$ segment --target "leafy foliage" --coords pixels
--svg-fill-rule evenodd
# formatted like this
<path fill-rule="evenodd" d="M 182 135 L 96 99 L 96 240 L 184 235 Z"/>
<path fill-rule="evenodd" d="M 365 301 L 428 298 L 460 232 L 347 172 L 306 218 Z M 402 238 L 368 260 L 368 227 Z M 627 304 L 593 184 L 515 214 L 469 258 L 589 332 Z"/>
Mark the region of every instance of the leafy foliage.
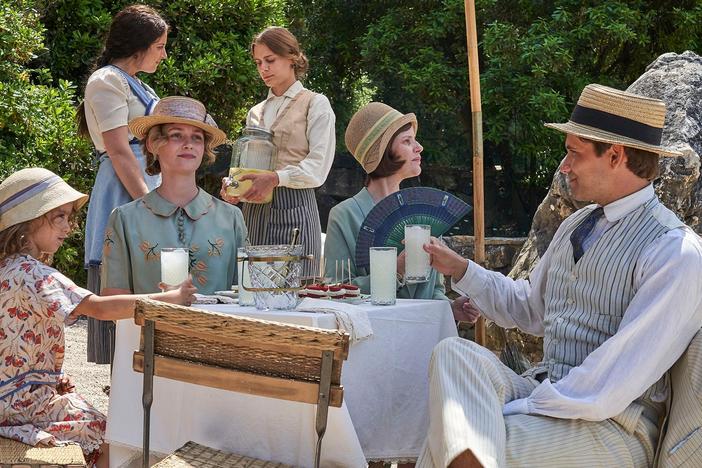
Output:
<path fill-rule="evenodd" d="M 584 85 L 594 82 L 625 88 L 660 54 L 702 48 L 702 0 L 641 0 L 587 1 L 477 0 L 478 28 L 486 167 L 499 163 L 516 183 L 526 211 L 534 210 L 562 156 L 562 136 L 542 126 L 545 121 L 565 121 Z M 468 89 L 464 8 L 463 0 L 398 0 L 368 1 L 317 0 L 295 2 L 288 12 L 313 62 L 311 81 L 314 89 L 327 93 L 337 114 L 339 137 L 354 111 L 369 98 L 386 102 L 404 112 L 416 112 L 420 125 L 419 136 L 429 161 L 468 166 L 471 159 L 471 113 Z M 359 100 L 359 90 L 366 92 Z"/>
<path fill-rule="evenodd" d="M 75 107 L 80 91 L 91 70 L 94 59 L 99 55 L 112 15 L 133 1 L 54 0 L 50 1 L 15 0 L 0 5 L 0 180 L 22 167 L 41 166 L 58 173 L 77 189 L 89 193 L 94 179 L 90 143 L 76 136 Z M 236 133 L 243 123 L 246 110 L 265 95 L 265 88 L 258 77 L 248 52 L 248 46 L 254 34 L 270 24 L 283 22 L 283 0 L 174 0 L 170 2 L 145 1 L 158 9 L 172 26 L 168 47 L 169 57 L 153 76 L 143 76 L 162 96 L 176 94 L 192 96 L 205 102 L 221 127 L 231 134 Z M 84 218 L 84 209 L 76 233 L 57 254 L 54 264 L 77 282 L 85 282 L 85 273 L 82 269 Z"/>
<path fill-rule="evenodd" d="M 284 0 L 173 0 L 169 2 L 149 0 L 141 2 L 153 6 L 164 17 L 171 27 L 167 47 L 168 57 L 153 75 L 140 76 L 161 95 L 187 95 L 205 102 L 220 127 L 234 136 L 242 126 L 246 110 L 265 96 L 265 88 L 258 76 L 247 49 L 254 35 L 267 25 L 284 23 Z M 47 28 L 48 54 L 39 58 L 40 63 L 51 68 L 55 77 L 63 78 L 82 85 L 89 75 L 94 60 L 99 54 L 113 14 L 134 1 L 52 0 L 42 11 L 42 20 Z"/>
<path fill-rule="evenodd" d="M 23 167 L 41 166 L 60 174 L 75 188 L 82 191 L 88 191 L 93 180 L 90 168 L 90 147 L 85 141 L 77 137 L 74 120 L 75 112 L 75 87 L 67 81 L 59 80 L 57 86 L 47 85 L 51 80 L 50 72 L 45 69 L 31 69 L 26 67 L 27 62 L 43 51 L 42 38 L 43 29 L 37 12 L 27 2 L 10 9 L 7 5 L 0 6 L 0 55 L 3 69 L 0 73 L 0 180 Z M 84 281 L 85 275 L 82 269 L 83 233 L 79 229 L 58 253 L 55 259 L 57 267 L 78 281 Z"/>

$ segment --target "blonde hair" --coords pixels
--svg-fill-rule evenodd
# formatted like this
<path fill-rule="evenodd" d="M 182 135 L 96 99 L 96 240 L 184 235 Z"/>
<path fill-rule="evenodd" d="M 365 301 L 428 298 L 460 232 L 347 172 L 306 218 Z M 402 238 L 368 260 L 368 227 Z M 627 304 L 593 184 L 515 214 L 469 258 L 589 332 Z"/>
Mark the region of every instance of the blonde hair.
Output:
<path fill-rule="evenodd" d="M 290 31 L 285 28 L 271 26 L 256 35 L 251 44 L 250 48 L 250 52 L 253 57 L 255 46 L 258 44 L 262 44 L 268 47 L 275 54 L 293 61 L 293 66 L 296 78 L 300 79 L 304 77 L 309 67 L 309 63 L 307 58 L 303 52 L 296 37 Z"/>
<path fill-rule="evenodd" d="M 150 128 L 146 136 L 142 141 L 142 151 L 146 158 L 146 163 L 145 172 L 149 175 L 156 175 L 161 173 L 161 169 L 157 154 L 159 149 L 167 143 L 167 135 L 165 132 L 165 126 L 170 124 L 159 124 Z M 208 132 L 203 130 L 205 150 L 201 164 L 211 164 L 215 159 L 215 155 L 212 150 L 211 145 L 212 137 Z M 153 150 L 153 152 L 148 149 L 150 145 Z"/>

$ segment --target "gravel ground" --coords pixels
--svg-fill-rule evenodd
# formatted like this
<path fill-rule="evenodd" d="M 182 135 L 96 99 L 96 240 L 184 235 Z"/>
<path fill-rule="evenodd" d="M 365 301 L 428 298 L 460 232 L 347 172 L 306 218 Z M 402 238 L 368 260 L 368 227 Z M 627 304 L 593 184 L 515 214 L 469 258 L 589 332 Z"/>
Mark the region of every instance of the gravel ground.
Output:
<path fill-rule="evenodd" d="M 80 319 L 72 326 L 65 328 L 65 358 L 63 366 L 64 372 L 70 377 L 76 388 L 76 392 L 81 395 L 90 403 L 103 413 L 107 415 L 108 403 L 108 397 L 102 390 L 105 385 L 109 385 L 110 379 L 110 365 L 99 365 L 87 362 L 87 319 Z"/>

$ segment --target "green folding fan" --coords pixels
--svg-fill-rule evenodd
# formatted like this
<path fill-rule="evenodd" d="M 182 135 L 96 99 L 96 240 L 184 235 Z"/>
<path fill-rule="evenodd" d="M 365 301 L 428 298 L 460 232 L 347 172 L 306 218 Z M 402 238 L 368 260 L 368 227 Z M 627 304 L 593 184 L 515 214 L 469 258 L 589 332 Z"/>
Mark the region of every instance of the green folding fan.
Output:
<path fill-rule="evenodd" d="M 368 268 L 370 263 L 369 256 L 370 247 L 388 246 L 397 248 L 399 252 L 403 250 L 404 226 L 408 224 L 425 224 L 431 226 L 431 235 L 437 237 L 444 234 L 471 211 L 471 206 L 450 193 L 433 188 L 423 187 L 414 187 L 401 190 L 390 195 L 378 202 L 369 213 L 362 224 L 358 235 L 355 255 L 357 268 Z"/>

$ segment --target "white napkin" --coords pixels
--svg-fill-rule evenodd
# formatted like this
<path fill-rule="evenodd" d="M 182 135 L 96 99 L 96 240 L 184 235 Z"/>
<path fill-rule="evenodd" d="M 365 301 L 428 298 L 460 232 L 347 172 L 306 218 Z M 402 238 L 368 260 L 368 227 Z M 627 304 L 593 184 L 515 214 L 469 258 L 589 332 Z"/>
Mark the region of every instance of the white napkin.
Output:
<path fill-rule="evenodd" d="M 238 299 L 233 298 L 221 295 L 205 295 L 196 293 L 194 294 L 195 300 L 192 304 L 234 304 L 238 303 Z"/>
<path fill-rule="evenodd" d="M 360 341 L 373 335 L 373 331 L 366 311 L 359 307 L 351 304 L 320 299 L 306 298 L 297 306 L 296 310 L 303 311 L 325 313 L 330 313 L 335 315 L 338 329 L 348 332 L 352 343 Z"/>

